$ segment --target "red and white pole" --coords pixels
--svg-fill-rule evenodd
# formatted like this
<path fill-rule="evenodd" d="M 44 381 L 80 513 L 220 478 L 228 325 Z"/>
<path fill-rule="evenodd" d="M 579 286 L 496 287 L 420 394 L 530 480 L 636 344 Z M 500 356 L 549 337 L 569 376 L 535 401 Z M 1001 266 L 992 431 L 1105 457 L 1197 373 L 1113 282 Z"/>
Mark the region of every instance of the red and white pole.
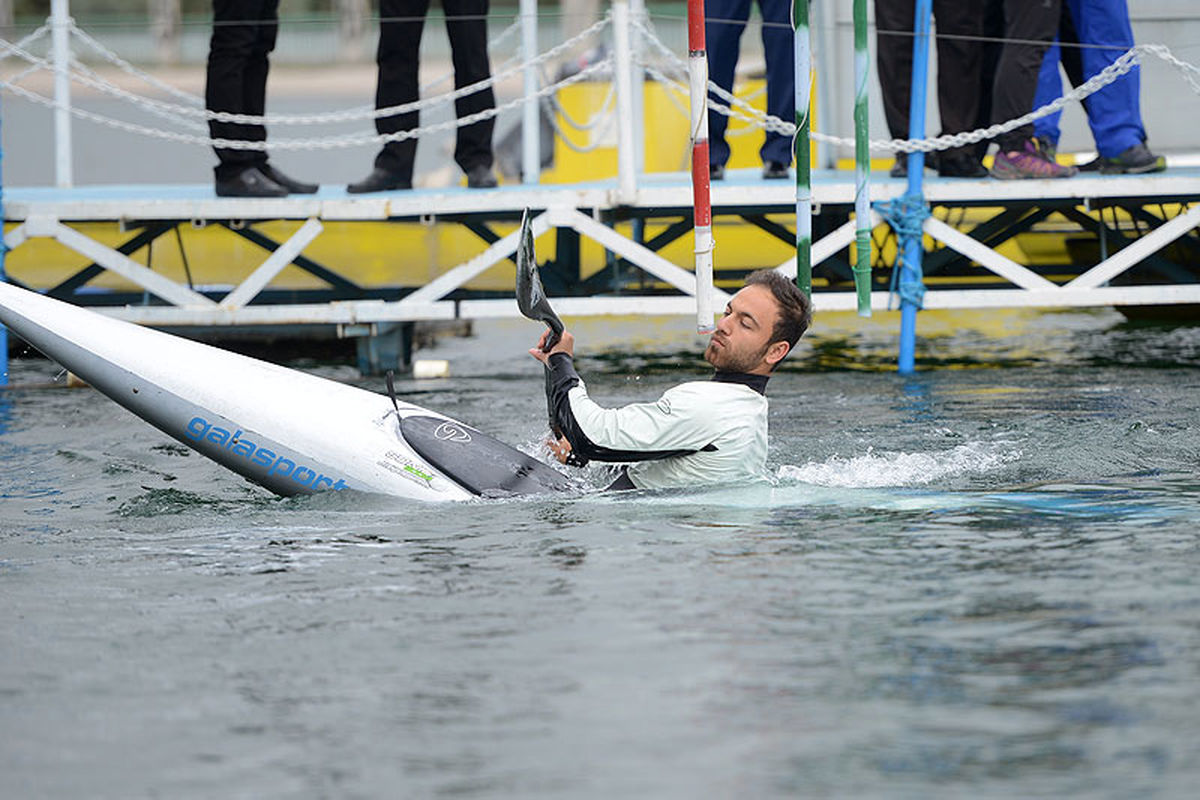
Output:
<path fill-rule="evenodd" d="M 688 62 L 690 93 L 690 116 L 692 151 L 692 176 L 694 215 L 695 268 L 697 313 L 697 329 L 699 333 L 711 333 L 715 328 L 712 298 L 714 241 L 713 236 L 710 192 L 707 95 L 708 73 L 705 34 L 705 18 L 703 0 L 688 0 Z"/>

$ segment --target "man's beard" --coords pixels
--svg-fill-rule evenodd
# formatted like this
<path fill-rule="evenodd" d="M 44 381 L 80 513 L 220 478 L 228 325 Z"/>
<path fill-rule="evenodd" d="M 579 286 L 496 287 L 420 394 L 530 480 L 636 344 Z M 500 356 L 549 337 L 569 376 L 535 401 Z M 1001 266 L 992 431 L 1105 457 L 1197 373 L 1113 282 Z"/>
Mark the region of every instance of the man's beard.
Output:
<path fill-rule="evenodd" d="M 765 346 L 755 354 L 738 354 L 731 352 L 727 342 L 721 348 L 715 348 L 713 344 L 715 340 L 711 340 L 704 354 L 705 359 L 719 371 L 726 372 L 749 372 L 760 364 L 770 346 L 769 344 Z"/>

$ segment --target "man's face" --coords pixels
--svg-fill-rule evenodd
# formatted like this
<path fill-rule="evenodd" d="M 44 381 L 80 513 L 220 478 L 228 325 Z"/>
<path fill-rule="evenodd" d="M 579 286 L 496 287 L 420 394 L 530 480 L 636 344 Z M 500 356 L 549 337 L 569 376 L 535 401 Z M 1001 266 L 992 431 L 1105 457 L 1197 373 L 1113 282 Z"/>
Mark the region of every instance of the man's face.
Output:
<path fill-rule="evenodd" d="M 770 290 L 762 285 L 751 285 L 742 289 L 731 299 L 724 316 L 718 323 L 704 354 L 706 360 L 717 369 L 723 371 L 768 374 L 773 364 L 787 354 L 786 342 L 771 343 L 770 339 L 778 313 L 777 304 Z"/>

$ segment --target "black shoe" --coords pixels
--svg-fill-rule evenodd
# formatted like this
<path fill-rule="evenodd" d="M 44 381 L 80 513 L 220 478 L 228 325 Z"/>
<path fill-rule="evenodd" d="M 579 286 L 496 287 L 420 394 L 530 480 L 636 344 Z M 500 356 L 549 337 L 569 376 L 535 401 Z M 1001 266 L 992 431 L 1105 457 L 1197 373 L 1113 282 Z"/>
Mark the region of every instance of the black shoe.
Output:
<path fill-rule="evenodd" d="M 988 171 L 971 153 L 959 152 L 942 153 L 938 163 L 937 170 L 939 175 L 944 177 L 965 178 L 983 178 L 988 176 Z"/>
<path fill-rule="evenodd" d="M 498 182 L 493 171 L 490 166 L 479 164 L 466 171 L 467 183 L 468 188 L 494 188 L 498 186 Z"/>
<path fill-rule="evenodd" d="M 316 193 L 319 187 L 317 184 L 305 183 L 294 179 L 286 175 L 268 163 L 258 169 L 271 180 L 288 190 L 290 193 L 303 194 L 311 194 Z"/>
<path fill-rule="evenodd" d="M 346 192 L 355 194 L 402 190 L 408 190 L 412 188 L 411 179 L 403 178 L 380 167 L 374 167 L 369 175 L 359 182 L 349 184 Z"/>
<path fill-rule="evenodd" d="M 1166 167 L 1166 161 L 1165 157 L 1153 154 L 1144 143 L 1139 143 L 1110 158 L 1098 157 L 1099 171 L 1103 174 L 1143 174 L 1164 171 Z"/>
<path fill-rule="evenodd" d="M 288 190 L 267 176 L 257 167 L 249 167 L 233 177 L 224 180 L 218 179 L 215 184 L 215 190 L 218 197 L 283 197 L 288 194 Z"/>
<path fill-rule="evenodd" d="M 788 165 L 774 161 L 768 161 L 763 164 L 762 175 L 763 179 L 784 179 L 789 177 Z"/>
<path fill-rule="evenodd" d="M 908 174 L 908 168 L 907 163 L 908 161 L 907 154 L 898 153 L 895 157 L 894 163 L 888 172 L 891 178 L 907 178 Z"/>
<path fill-rule="evenodd" d="M 710 181 L 716 181 L 723 180 L 725 175 L 725 169 L 724 165 L 718 164 L 709 164 L 709 175 Z"/>

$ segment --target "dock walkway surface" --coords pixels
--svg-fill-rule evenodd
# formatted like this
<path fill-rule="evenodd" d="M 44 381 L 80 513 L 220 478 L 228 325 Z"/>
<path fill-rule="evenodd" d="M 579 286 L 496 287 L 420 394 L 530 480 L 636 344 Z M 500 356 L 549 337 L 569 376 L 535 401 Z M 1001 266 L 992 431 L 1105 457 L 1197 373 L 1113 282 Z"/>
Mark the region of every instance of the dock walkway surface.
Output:
<path fill-rule="evenodd" d="M 68 287 L 80 302 L 97 302 L 99 293 L 77 293 L 102 270 L 114 271 L 161 302 L 109 308 L 108 313 L 144 323 L 169 325 L 342 324 L 517 315 L 512 298 L 482 297 L 463 289 L 473 278 L 514 255 L 516 219 L 526 207 L 535 212 L 535 234 L 559 230 L 548 288 L 565 314 L 687 314 L 694 309 L 695 282 L 688 260 L 671 261 L 659 253 L 666 245 L 690 236 L 692 196 L 687 172 L 641 174 L 631 195 L 615 178 L 574 184 L 504 185 L 487 191 L 453 187 L 350 196 L 342 186 L 323 186 L 316 194 L 275 199 L 220 198 L 209 185 L 110 185 L 67 188 L 19 187 L 5 190 L 6 245 L 13 250 L 32 238 L 50 237 L 92 261 L 54 293 L 62 296 Z M 1142 176 L 1085 174 L 1066 180 L 1001 181 L 927 178 L 923 192 L 934 212 L 927 220 L 927 308 L 1047 307 L 1200 303 L 1200 167 L 1173 167 L 1164 173 Z M 355 284 L 336 263 L 317 264 L 302 254 L 328 223 L 410 222 L 459 224 L 480 238 L 479 252 L 420 285 L 406 285 L 399 276 L 387 284 L 395 300 L 354 293 Z M 200 227 L 214 223 L 241 233 L 265 248 L 266 260 L 234 286 L 204 293 L 131 260 L 130 253 L 180 226 Z M 815 309 L 852 310 L 855 298 L 848 286 L 855 182 L 851 172 L 817 171 L 813 175 Z M 711 187 L 719 252 L 723 232 L 752 225 L 780 241 L 794 240 L 795 186 L 788 180 L 761 180 L 757 170 L 733 170 Z M 299 266 L 343 291 L 330 302 L 280 304 L 259 296 L 289 263 Z M 1070 264 L 1020 263 L 1001 251 L 1016 238 L 1040 229 L 1075 242 Z M 598 242 L 614 269 L 586 277 L 579 269 L 578 238 Z M 113 223 L 136 234 L 115 249 L 79 231 L 83 223 Z M 887 309 L 891 268 L 876 258 L 872 308 Z M 869 184 L 874 206 L 904 195 L 906 182 L 887 178 Z M 287 238 L 278 242 L 254 230 L 258 225 L 280 220 L 305 221 Z M 795 257 L 757 265 L 795 272 Z M 717 286 L 737 277 L 718 261 Z"/>

